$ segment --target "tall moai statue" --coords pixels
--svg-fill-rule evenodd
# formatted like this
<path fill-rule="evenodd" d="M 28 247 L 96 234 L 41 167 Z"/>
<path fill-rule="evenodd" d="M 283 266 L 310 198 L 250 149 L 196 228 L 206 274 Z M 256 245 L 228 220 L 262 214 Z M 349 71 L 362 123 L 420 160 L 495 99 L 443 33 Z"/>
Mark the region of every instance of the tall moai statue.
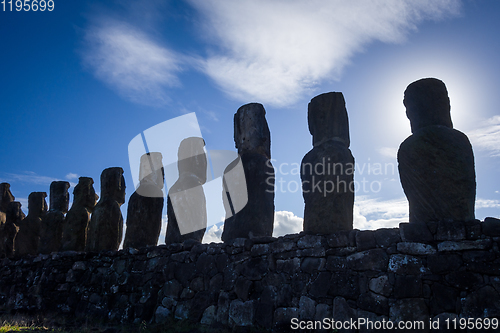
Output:
<path fill-rule="evenodd" d="M 205 141 L 201 138 L 197 137 L 190 137 L 183 140 L 180 144 L 178 151 L 178 162 L 177 162 L 179 177 L 169 190 L 167 201 L 167 215 L 168 221 L 165 239 L 165 244 L 180 243 L 190 239 L 201 242 L 203 238 L 207 225 L 206 197 L 202 185 L 206 183 L 207 177 L 207 157 L 204 149 L 205 145 Z"/>
<path fill-rule="evenodd" d="M 341 230 L 353 230 L 354 180 L 354 158 L 349 148 L 350 144 L 348 116 L 342 92 L 330 92 L 314 97 L 308 105 L 308 118 L 309 130 L 313 137 L 313 149 L 304 156 L 301 165 L 301 175 L 303 195 L 305 206 L 304 213 L 303 230 L 308 233 L 317 234 L 328 234 Z"/>
<path fill-rule="evenodd" d="M 48 208 L 46 200 L 47 194 L 46 192 L 32 192 L 28 197 L 28 216 L 19 222 L 19 231 L 16 237 L 15 246 L 15 250 L 16 256 L 36 255 L 38 252 L 43 217 L 47 214 Z"/>
<path fill-rule="evenodd" d="M 125 201 L 125 180 L 123 174 L 123 169 L 120 167 L 112 167 L 104 170 L 101 175 L 101 197 L 94 209 L 88 229 L 86 242 L 85 251 L 95 251 L 110 250 L 114 251 L 118 250 L 122 240 L 123 234 L 123 217 L 120 208 Z"/>
<path fill-rule="evenodd" d="M 139 177 L 140 183 L 138 187 L 128 201 L 127 218 L 127 228 L 123 247 L 126 248 L 132 247 L 137 248 L 157 245 L 162 223 L 162 214 L 164 203 L 163 189 L 164 183 L 164 173 L 162 161 L 162 154 L 159 152 L 151 152 L 141 156 Z"/>
<path fill-rule="evenodd" d="M 6 217 L 6 222 L 2 226 L 0 233 L 1 248 L 0 251 L 0 257 L 6 256 L 4 257 L 10 258 L 14 256 L 15 250 L 15 243 L 19 228 L 18 226 L 25 216 L 21 209 L 21 203 L 14 201 L 9 203 L 7 210 Z"/>
<path fill-rule="evenodd" d="M 69 195 L 68 190 L 70 186 L 69 182 L 63 181 L 53 181 L 50 186 L 50 207 L 48 212 L 42 220 L 42 224 L 40 236 L 39 253 L 46 254 L 59 251 L 61 247 L 63 225 L 65 216 L 68 211 L 69 201 Z"/>
<path fill-rule="evenodd" d="M 222 237 L 223 242 L 227 242 L 237 238 L 248 238 L 272 236 L 274 220 L 274 191 L 275 175 L 271 160 L 271 144 L 269 128 L 265 116 L 266 112 L 262 104 L 250 103 L 240 107 L 234 116 L 234 139 L 239 157 L 228 166 L 224 172 L 223 180 L 224 188 L 223 199 L 226 212 L 226 217 Z M 240 160 L 242 165 L 246 182 L 247 193 L 230 192 L 228 188 L 230 180 L 229 173 Z M 247 200 L 246 205 L 240 210 L 235 208 L 241 200 L 239 195 L 244 195 Z"/>
<path fill-rule="evenodd" d="M 10 184 L 8 183 L 1 183 L 0 186 L 0 225 L 3 225 L 6 221 L 6 215 L 8 210 L 9 204 L 15 200 L 15 198 L 12 194 L 10 190 Z"/>
<path fill-rule="evenodd" d="M 398 167 L 402 186 L 409 202 L 409 217 L 410 223 L 424 223 L 434 221 L 467 221 L 474 220 L 475 216 L 474 212 L 476 189 L 474 158 L 471 145 L 466 135 L 453 128 L 450 112 L 451 108 L 447 90 L 443 82 L 434 78 L 426 78 L 411 83 L 406 89 L 403 102 L 406 108 L 406 114 L 410 121 L 412 134 L 400 145 L 398 153 Z"/>
<path fill-rule="evenodd" d="M 87 231 L 90 220 L 90 216 L 93 211 L 99 196 L 96 194 L 93 186 L 94 182 L 92 178 L 88 177 L 80 177 L 79 182 L 75 187 L 73 192 L 74 198 L 72 206 L 65 218 L 63 227 L 61 251 L 84 251 L 85 249 L 87 235 Z"/>

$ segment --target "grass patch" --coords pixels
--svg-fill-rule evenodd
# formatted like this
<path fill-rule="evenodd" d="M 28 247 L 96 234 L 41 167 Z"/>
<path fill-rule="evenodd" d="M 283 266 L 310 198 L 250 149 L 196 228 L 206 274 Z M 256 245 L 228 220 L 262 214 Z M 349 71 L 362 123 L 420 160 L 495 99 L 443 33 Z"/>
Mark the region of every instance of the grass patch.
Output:
<path fill-rule="evenodd" d="M 172 320 L 164 324 L 148 323 L 144 321 L 136 324 L 120 324 L 97 321 L 92 318 L 86 318 L 82 320 L 76 320 L 66 317 L 53 317 L 49 316 L 39 317 L 34 317 L 19 315 L 5 315 L 0 317 L 0 333 L 15 332 L 47 332 L 70 333 L 172 333 L 224 333 L 237 332 L 252 333 L 269 332 L 252 328 L 243 328 L 235 330 L 220 327 L 214 328 L 186 321 Z"/>

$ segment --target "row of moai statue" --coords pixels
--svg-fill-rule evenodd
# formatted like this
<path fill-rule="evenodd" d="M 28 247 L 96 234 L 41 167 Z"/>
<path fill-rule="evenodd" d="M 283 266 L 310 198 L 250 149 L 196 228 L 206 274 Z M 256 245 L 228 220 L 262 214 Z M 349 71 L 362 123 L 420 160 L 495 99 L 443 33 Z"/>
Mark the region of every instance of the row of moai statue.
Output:
<path fill-rule="evenodd" d="M 409 85 L 404 94 L 404 103 L 411 126 L 412 135 L 401 144 L 398 153 L 399 172 L 402 186 L 409 202 L 409 223 L 423 223 L 441 221 L 473 221 L 476 187 L 472 146 L 465 134 L 453 129 L 450 112 L 450 102 L 445 84 L 438 79 L 428 78 L 419 80 Z M 122 167 L 106 168 L 101 175 L 101 199 L 95 194 L 92 178 L 81 177 L 74 191 L 74 203 L 68 212 L 70 183 L 62 181 L 52 182 L 50 189 L 50 208 L 47 212 L 46 192 L 34 192 L 29 195 L 29 214 L 25 218 L 19 202 L 15 202 L 8 183 L 0 184 L 1 197 L 0 212 L 0 256 L 22 255 L 60 251 L 88 251 L 117 250 L 121 244 L 123 231 L 123 219 L 120 208 L 125 201 L 125 183 Z M 354 159 L 349 147 L 350 143 L 348 117 L 343 95 L 339 91 L 318 95 L 308 104 L 308 123 L 314 147 L 304 157 L 301 164 L 302 191 L 305 203 L 303 229 L 307 234 L 329 234 L 336 231 L 353 229 L 354 183 Z M 234 116 L 234 138 L 239 157 L 226 167 L 223 177 L 223 199 L 226 215 L 222 237 L 225 243 L 236 238 L 272 237 L 274 220 L 274 168 L 271 163 L 270 132 L 265 116 L 266 112 L 262 104 L 252 103 L 240 107 Z M 167 198 L 167 214 L 168 222 L 165 239 L 166 245 L 190 240 L 201 242 L 207 226 L 206 198 L 202 187 L 207 179 L 207 160 L 203 138 L 190 137 L 183 140 L 179 146 L 177 163 L 179 178 L 169 190 Z M 164 172 L 161 152 L 152 152 L 141 156 L 139 186 L 129 199 L 124 249 L 157 245 L 162 223 Z M 246 206 L 235 209 L 241 193 L 229 191 L 230 174 L 241 163 L 246 184 Z"/>

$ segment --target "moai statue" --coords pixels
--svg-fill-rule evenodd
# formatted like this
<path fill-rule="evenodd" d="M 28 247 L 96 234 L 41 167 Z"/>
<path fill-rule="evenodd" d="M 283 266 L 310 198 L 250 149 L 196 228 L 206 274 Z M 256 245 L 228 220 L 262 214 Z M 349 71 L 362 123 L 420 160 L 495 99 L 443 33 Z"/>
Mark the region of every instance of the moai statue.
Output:
<path fill-rule="evenodd" d="M 69 201 L 69 195 L 68 190 L 70 186 L 69 182 L 63 181 L 53 181 L 50 186 L 50 208 L 48 212 L 42 220 L 42 224 L 40 236 L 39 253 L 46 254 L 59 251 L 61 247 L 63 225 L 65 216 L 68 211 Z"/>
<path fill-rule="evenodd" d="M 440 80 L 433 78 L 426 78 L 411 83 L 406 89 L 403 102 L 406 108 L 406 114 L 410 121 L 412 134 L 400 145 L 398 153 L 398 167 L 402 186 L 409 202 L 409 217 L 410 223 L 425 223 L 433 221 L 467 221 L 474 220 L 475 216 L 474 212 L 476 189 L 474 159 L 472 148 L 467 136 L 453 128 L 450 112 L 450 102 L 445 84 Z"/>
<path fill-rule="evenodd" d="M 15 198 L 12 194 L 10 190 L 10 184 L 8 183 L 1 183 L 0 186 L 0 225 L 3 225 L 6 221 L 6 214 L 8 210 L 9 204 L 15 200 Z"/>
<path fill-rule="evenodd" d="M 19 230 L 18 226 L 25 216 L 21 209 L 21 203 L 14 201 L 9 204 L 8 209 L 6 215 L 6 222 L 2 226 L 0 232 L 0 239 L 1 243 L 0 256 L 10 258 L 14 256 L 15 248 L 15 243 L 17 234 Z"/>
<path fill-rule="evenodd" d="M 128 202 L 127 217 L 127 228 L 123 247 L 126 248 L 132 247 L 137 248 L 157 245 L 161 229 L 162 219 L 162 212 L 164 204 L 163 192 L 164 178 L 164 173 L 162 161 L 162 154 L 158 152 L 152 152 L 141 156 L 139 177 L 140 185 L 132 195 Z"/>
<path fill-rule="evenodd" d="M 68 212 L 65 218 L 63 227 L 61 251 L 84 251 L 85 249 L 88 225 L 90 221 L 90 215 L 93 211 L 99 196 L 96 194 L 93 186 L 94 182 L 92 178 L 86 177 L 80 177 L 79 182 L 75 187 L 73 192 L 74 200 L 71 208 Z"/>
<path fill-rule="evenodd" d="M 123 169 L 120 167 L 112 167 L 104 170 L 101 175 L 101 197 L 93 211 L 87 234 L 85 251 L 95 251 L 110 250 L 114 251 L 118 250 L 122 240 L 123 232 L 123 218 L 120 208 L 125 201 L 125 180 L 123 176 Z"/>
<path fill-rule="evenodd" d="M 196 137 L 191 137 L 183 140 L 180 144 L 178 152 L 178 164 L 179 177 L 169 190 L 167 201 L 167 215 L 168 221 L 165 239 L 165 244 L 180 243 L 190 239 L 201 242 L 207 226 L 207 222 L 206 199 L 202 185 L 207 181 L 207 159 L 204 148 L 205 142 L 202 138 Z"/>
<path fill-rule="evenodd" d="M 330 92 L 314 97 L 308 105 L 308 118 L 309 130 L 313 137 L 313 149 L 304 156 L 301 165 L 301 175 L 303 195 L 305 203 L 303 229 L 306 233 L 319 234 L 329 234 L 341 230 L 353 230 L 354 180 L 354 159 L 349 148 L 350 142 L 348 117 L 342 92 Z"/>
<path fill-rule="evenodd" d="M 265 116 L 266 112 L 263 106 L 257 103 L 250 103 L 240 107 L 234 116 L 234 138 L 239 157 L 228 166 L 224 172 L 223 180 L 224 188 L 223 198 L 226 214 L 222 238 L 225 243 L 237 238 L 248 238 L 272 236 L 274 219 L 274 187 L 275 179 L 274 168 L 271 163 L 270 138 L 270 133 Z M 231 187 L 229 174 L 241 160 L 246 182 L 246 194 L 227 190 Z M 241 202 L 246 203 L 244 207 L 236 209 Z M 241 196 L 247 196 L 242 201 Z"/>
<path fill-rule="evenodd" d="M 47 213 L 48 207 L 46 202 L 47 192 L 32 192 L 28 198 L 28 209 L 29 211 L 28 216 L 19 222 L 19 231 L 16 237 L 15 246 L 15 250 L 16 256 L 32 255 L 36 255 L 38 252 L 42 222 L 42 220 Z"/>

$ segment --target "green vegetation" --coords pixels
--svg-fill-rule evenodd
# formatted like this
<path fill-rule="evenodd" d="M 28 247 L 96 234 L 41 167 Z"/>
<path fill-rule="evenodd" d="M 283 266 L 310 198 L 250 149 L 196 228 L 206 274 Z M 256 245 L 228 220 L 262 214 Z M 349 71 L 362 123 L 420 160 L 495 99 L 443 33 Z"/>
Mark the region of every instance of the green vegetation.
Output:
<path fill-rule="evenodd" d="M 76 321 L 66 317 L 33 317 L 18 315 L 12 316 L 4 316 L 0 317 L 0 333 L 13 332 L 48 332 L 71 333 L 174 333 L 226 333 L 233 332 L 232 330 L 220 328 L 211 328 L 202 325 L 184 321 L 173 320 L 164 324 L 157 324 L 144 322 L 133 324 L 127 324 L 121 325 L 96 321 L 91 318 Z M 238 331 L 249 333 L 253 333 L 266 332 L 253 328 L 244 328 Z"/>

